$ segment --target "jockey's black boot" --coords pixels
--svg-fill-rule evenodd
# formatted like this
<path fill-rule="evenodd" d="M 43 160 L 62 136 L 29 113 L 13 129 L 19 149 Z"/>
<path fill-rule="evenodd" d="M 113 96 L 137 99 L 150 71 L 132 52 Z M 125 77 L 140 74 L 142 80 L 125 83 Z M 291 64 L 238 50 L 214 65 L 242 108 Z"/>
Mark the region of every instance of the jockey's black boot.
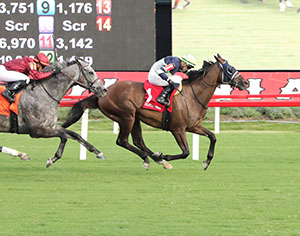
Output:
<path fill-rule="evenodd" d="M 26 82 L 22 80 L 20 81 L 18 81 L 10 83 L 6 88 L 6 90 L 1 93 L 3 97 L 4 97 L 11 103 L 15 102 L 15 95 L 18 91 L 26 86 Z"/>
<path fill-rule="evenodd" d="M 166 86 L 163 90 L 162 92 L 157 99 L 157 103 L 158 102 L 161 104 L 167 106 L 165 107 L 169 107 L 170 105 L 170 96 L 174 89 L 174 86 L 170 84 L 171 85 Z"/>

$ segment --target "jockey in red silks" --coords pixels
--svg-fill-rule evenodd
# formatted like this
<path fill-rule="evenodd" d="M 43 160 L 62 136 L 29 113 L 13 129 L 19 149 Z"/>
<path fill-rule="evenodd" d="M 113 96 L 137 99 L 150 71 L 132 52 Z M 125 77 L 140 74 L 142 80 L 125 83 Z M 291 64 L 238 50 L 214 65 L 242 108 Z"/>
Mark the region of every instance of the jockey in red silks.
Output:
<path fill-rule="evenodd" d="M 152 84 L 158 86 L 163 86 L 164 88 L 162 92 L 157 99 L 157 103 L 158 102 L 168 107 L 170 106 L 170 98 L 169 100 L 171 94 L 174 90 L 176 88 L 180 85 L 182 79 L 180 76 L 174 75 L 177 72 L 181 72 L 186 73 L 196 65 L 196 61 L 194 57 L 190 54 L 186 54 L 181 57 L 168 56 L 161 59 L 153 64 L 149 72 L 148 77 L 148 81 Z"/>
<path fill-rule="evenodd" d="M 14 95 L 21 89 L 30 83 L 30 79 L 37 80 L 43 79 L 50 76 L 53 73 L 57 73 L 56 71 L 48 72 L 40 72 L 44 67 L 49 65 L 49 60 L 47 56 L 42 53 L 38 53 L 33 59 L 26 56 L 20 59 L 14 59 L 5 63 L 0 66 L 0 81 L 9 82 L 9 84 L 6 89 L 6 90 L 2 92 L 2 96 L 6 98 L 10 103 L 14 103 Z"/>

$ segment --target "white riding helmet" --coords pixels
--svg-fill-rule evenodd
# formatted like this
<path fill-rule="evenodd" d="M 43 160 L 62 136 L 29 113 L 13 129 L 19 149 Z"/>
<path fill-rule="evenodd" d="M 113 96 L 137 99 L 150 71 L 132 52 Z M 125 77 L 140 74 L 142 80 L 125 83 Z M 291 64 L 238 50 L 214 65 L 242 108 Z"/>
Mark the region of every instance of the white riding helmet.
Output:
<path fill-rule="evenodd" d="M 186 64 L 188 68 L 189 69 L 190 69 L 194 68 L 196 64 L 196 60 L 195 57 L 190 54 L 186 54 L 180 58 L 185 64 L 186 62 Z"/>

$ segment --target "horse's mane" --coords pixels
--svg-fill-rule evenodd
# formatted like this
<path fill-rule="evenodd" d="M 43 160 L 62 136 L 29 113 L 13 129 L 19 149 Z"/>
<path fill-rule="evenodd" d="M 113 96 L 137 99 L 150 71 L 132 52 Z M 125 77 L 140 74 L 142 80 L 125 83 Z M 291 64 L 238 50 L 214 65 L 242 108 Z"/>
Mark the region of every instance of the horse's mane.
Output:
<path fill-rule="evenodd" d="M 58 68 L 61 69 L 66 68 L 66 67 L 76 63 L 75 61 L 66 61 L 58 62 L 60 61 L 56 61 L 51 65 L 47 66 L 44 68 L 43 68 L 42 72 L 51 72 L 54 68 Z M 53 79 L 53 77 L 58 78 L 59 74 L 57 75 L 53 75 L 52 73 L 52 75 L 42 80 L 31 80 L 31 82 L 30 82 L 34 87 L 40 82 L 49 80 L 51 78 L 52 81 Z"/>
<path fill-rule="evenodd" d="M 183 84 L 187 84 L 192 82 L 197 79 L 202 79 L 207 72 L 209 67 L 215 63 L 211 61 L 203 61 L 203 64 L 201 69 L 197 70 L 192 70 L 187 73 L 188 79 L 184 79 L 182 82 Z"/>
<path fill-rule="evenodd" d="M 41 71 L 45 72 L 49 72 L 53 70 L 54 68 L 58 68 L 61 69 L 66 67 L 70 65 L 68 64 L 72 64 L 74 62 L 61 61 L 63 62 L 55 61 L 54 64 L 50 65 L 46 67 Z"/>

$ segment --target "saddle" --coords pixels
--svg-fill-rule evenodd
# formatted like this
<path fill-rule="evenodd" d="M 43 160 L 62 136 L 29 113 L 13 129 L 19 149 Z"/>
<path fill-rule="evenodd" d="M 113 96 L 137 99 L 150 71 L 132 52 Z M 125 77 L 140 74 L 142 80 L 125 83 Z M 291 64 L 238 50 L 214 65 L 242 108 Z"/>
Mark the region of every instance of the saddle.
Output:
<path fill-rule="evenodd" d="M 175 89 L 172 93 L 170 97 L 170 107 L 166 108 L 165 106 L 161 104 L 156 101 L 157 98 L 163 90 L 163 87 L 154 85 L 149 83 L 148 79 L 144 84 L 145 96 L 145 101 L 142 108 L 156 111 L 164 113 L 163 114 L 162 123 L 162 129 L 165 130 L 169 130 L 169 126 L 171 121 L 172 105 L 172 101 L 174 96 L 178 94 L 178 91 Z M 181 90 L 182 86 L 181 87 L 180 85 L 179 90 Z"/>
<path fill-rule="evenodd" d="M 143 108 L 156 111 L 163 112 L 166 110 L 167 110 L 170 112 L 172 112 L 172 102 L 174 95 L 178 95 L 178 91 L 175 89 L 172 93 L 170 97 L 170 107 L 166 108 L 165 106 L 161 104 L 156 101 L 157 97 L 160 95 L 163 90 L 163 87 L 154 85 L 149 83 L 148 79 L 144 84 L 145 96 L 145 101 L 143 105 Z M 179 88 L 180 91 L 181 87 L 181 85 Z"/>
<path fill-rule="evenodd" d="M 0 86 L 0 115 L 9 116 L 11 125 L 10 130 L 11 133 L 18 133 L 18 117 L 17 119 L 18 111 L 18 103 L 23 90 L 22 90 L 15 95 L 15 102 L 11 104 L 7 101 L 8 100 L 1 95 L 1 94 L 6 88 L 5 86 L 1 85 Z"/>

